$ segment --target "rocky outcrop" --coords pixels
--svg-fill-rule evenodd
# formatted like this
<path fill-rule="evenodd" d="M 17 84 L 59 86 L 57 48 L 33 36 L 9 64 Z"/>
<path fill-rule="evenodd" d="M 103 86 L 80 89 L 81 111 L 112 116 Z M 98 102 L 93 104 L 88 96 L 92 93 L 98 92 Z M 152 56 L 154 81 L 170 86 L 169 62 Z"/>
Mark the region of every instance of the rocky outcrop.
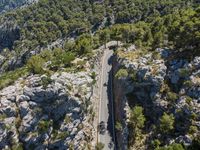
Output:
<path fill-rule="evenodd" d="M 0 117 L 1 121 L 0 126 L 0 149 L 5 149 L 11 147 L 17 147 L 22 146 L 26 149 L 66 149 L 70 148 L 75 149 L 83 149 L 91 147 L 90 142 L 92 141 L 95 130 L 92 124 L 93 118 L 93 110 L 91 105 L 92 87 L 93 79 L 85 72 L 80 72 L 75 74 L 63 72 L 59 73 L 56 73 L 49 77 L 45 75 L 41 76 L 36 75 L 27 77 L 26 79 L 19 79 L 14 85 L 4 88 L 0 93 Z"/>
<path fill-rule="evenodd" d="M 181 59 L 167 59 L 172 55 L 170 50 L 166 49 L 158 49 L 153 52 L 144 52 L 135 49 L 129 50 L 126 49 L 118 51 L 115 57 L 114 70 L 114 74 L 118 73 L 117 78 L 115 75 L 114 89 L 116 112 L 116 120 L 122 124 L 122 131 L 118 132 L 118 145 L 123 147 L 122 150 L 127 148 L 123 145 L 127 145 L 130 137 L 129 129 L 128 125 L 129 121 L 129 110 L 137 105 L 144 107 L 144 114 L 147 120 L 146 122 L 145 131 L 147 134 L 143 135 L 143 140 L 138 143 L 136 141 L 132 148 L 137 149 L 145 149 L 148 145 L 147 141 L 152 141 L 155 139 L 165 139 L 163 144 L 169 144 L 174 142 L 178 143 L 182 143 L 187 146 L 192 144 L 192 139 L 200 134 L 200 128 L 199 123 L 200 119 L 199 90 L 199 81 L 200 61 L 199 57 L 195 57 L 192 61 Z M 171 114 L 175 117 L 174 130 L 174 134 L 169 136 L 163 136 L 153 129 L 156 125 L 159 129 L 159 119 L 164 112 Z M 119 77 L 120 69 L 128 71 Z M 193 131 L 190 131 L 192 127 Z"/>
<path fill-rule="evenodd" d="M 38 0 L 1 0 L 0 3 L 1 4 L 0 9 L 0 14 L 3 13 L 7 12 L 7 11 L 15 9 L 21 7 L 25 7 L 36 2 L 38 2 Z"/>

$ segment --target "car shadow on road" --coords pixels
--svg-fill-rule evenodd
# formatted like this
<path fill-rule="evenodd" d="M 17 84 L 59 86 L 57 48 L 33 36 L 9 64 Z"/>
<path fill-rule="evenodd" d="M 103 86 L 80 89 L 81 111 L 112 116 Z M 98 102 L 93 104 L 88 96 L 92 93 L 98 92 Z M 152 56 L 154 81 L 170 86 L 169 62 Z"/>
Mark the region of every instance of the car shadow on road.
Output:
<path fill-rule="evenodd" d="M 112 68 L 110 72 L 108 72 L 109 77 L 107 87 L 108 101 L 109 99 L 108 103 L 109 115 L 107 125 L 107 129 L 112 139 L 113 140 L 109 142 L 114 143 L 115 133 L 112 132 L 114 132 L 113 130 L 115 127 L 115 125 L 113 121 L 114 117 L 113 115 L 112 117 L 113 113 L 113 105 L 112 107 L 113 103 L 113 98 L 112 85 L 113 87 L 112 83 L 113 77 Z M 111 65 L 112 65 L 113 56 L 111 56 L 108 60 L 108 64 Z"/>

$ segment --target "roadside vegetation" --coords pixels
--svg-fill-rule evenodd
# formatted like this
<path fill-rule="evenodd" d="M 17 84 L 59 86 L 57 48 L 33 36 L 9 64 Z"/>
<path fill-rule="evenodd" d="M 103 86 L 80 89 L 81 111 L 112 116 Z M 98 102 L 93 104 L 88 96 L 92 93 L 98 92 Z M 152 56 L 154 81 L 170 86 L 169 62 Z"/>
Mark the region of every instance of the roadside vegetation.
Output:
<path fill-rule="evenodd" d="M 95 150 L 103 150 L 105 146 L 103 143 L 97 143 L 95 147 Z"/>

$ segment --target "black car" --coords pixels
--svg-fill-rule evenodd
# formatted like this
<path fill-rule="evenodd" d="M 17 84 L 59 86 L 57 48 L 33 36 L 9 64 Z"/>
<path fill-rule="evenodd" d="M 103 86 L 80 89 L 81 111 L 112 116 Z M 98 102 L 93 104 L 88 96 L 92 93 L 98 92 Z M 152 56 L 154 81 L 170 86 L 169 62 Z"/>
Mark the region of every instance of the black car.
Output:
<path fill-rule="evenodd" d="M 100 134 L 104 134 L 106 130 L 106 126 L 104 121 L 101 121 L 99 125 L 99 130 Z"/>

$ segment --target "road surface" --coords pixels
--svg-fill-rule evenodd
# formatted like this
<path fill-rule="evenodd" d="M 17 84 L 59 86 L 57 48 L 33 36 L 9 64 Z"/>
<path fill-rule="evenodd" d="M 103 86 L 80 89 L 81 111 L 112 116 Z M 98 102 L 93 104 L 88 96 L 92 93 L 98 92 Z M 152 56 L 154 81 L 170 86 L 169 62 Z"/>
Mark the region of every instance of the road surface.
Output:
<path fill-rule="evenodd" d="M 98 142 L 100 142 L 104 144 L 105 145 L 104 150 L 114 150 L 115 145 L 114 122 L 113 104 L 112 87 L 112 61 L 113 51 L 108 49 L 106 49 L 102 60 L 102 67 L 101 78 L 100 93 L 99 112 L 99 124 L 102 120 L 103 121 L 105 122 L 106 132 L 103 134 L 98 133 Z"/>

